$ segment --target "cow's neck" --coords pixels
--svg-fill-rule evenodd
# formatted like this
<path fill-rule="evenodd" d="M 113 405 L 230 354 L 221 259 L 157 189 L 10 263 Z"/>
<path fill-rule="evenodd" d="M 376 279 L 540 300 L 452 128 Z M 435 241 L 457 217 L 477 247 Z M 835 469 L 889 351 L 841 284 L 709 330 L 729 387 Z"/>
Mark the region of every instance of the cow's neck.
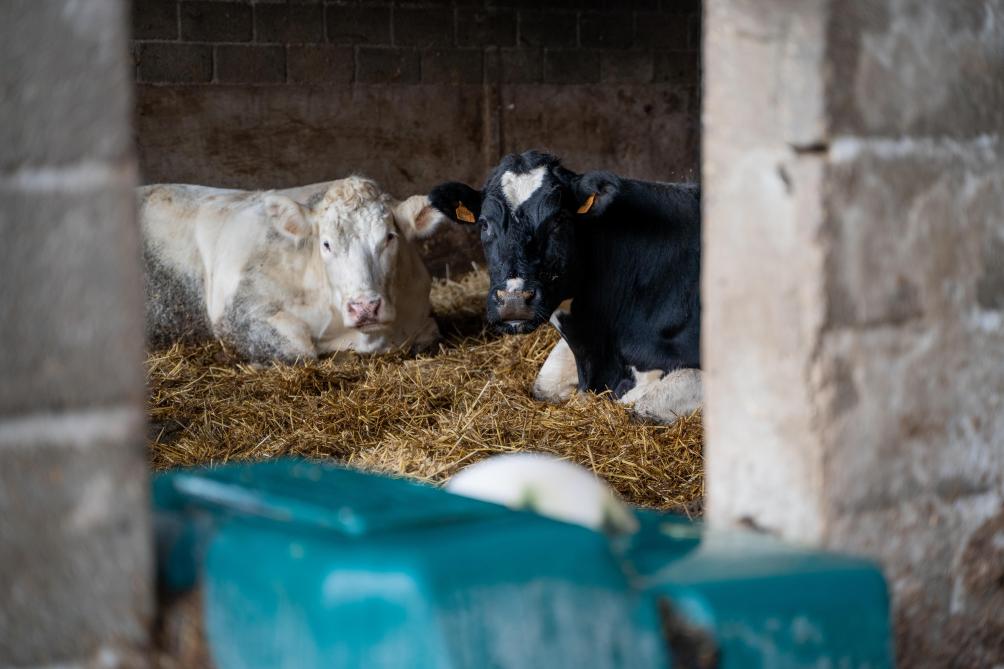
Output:
<path fill-rule="evenodd" d="M 323 260 L 316 248 L 311 248 L 310 253 L 310 259 L 304 268 L 303 285 L 316 294 L 320 304 L 325 305 L 330 309 L 334 309 L 335 294 L 330 282 Z"/>
<path fill-rule="evenodd" d="M 568 264 L 568 269 L 560 291 L 561 301 L 574 300 L 588 278 L 585 273 L 589 270 L 589 263 L 583 261 L 592 255 L 592 239 L 587 229 L 580 229 L 576 231 Z"/>

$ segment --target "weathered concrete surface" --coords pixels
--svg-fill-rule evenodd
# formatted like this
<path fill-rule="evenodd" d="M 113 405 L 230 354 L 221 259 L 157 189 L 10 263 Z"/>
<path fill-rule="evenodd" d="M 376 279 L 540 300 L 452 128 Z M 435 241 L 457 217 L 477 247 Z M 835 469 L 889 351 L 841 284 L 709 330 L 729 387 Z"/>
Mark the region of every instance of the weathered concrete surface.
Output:
<path fill-rule="evenodd" d="M 708 515 L 713 524 L 749 522 L 793 539 L 876 556 L 885 566 L 895 599 L 899 659 L 902 667 L 989 666 L 1004 662 L 1004 560 L 1004 302 L 1004 2 L 921 3 L 892 1 L 861 3 L 718 0 L 707 2 L 705 66 L 705 336 Z"/>
<path fill-rule="evenodd" d="M 106 662 L 111 666 L 133 666 L 134 655 L 146 641 L 151 587 L 147 520 L 145 510 L 147 491 L 145 454 L 141 439 L 144 414 L 137 408 L 93 409 L 6 419 L 0 426 L 0 512 L 4 517 L 0 552 L 0 666 L 28 666 L 58 662 Z"/>
<path fill-rule="evenodd" d="M 973 592 L 971 570 L 990 564 L 1001 574 L 999 545 L 1004 545 L 1004 531 L 997 531 L 995 542 L 974 538 L 974 532 L 994 517 L 1004 518 L 1004 315 L 997 301 L 1004 292 L 1000 279 L 1004 256 L 986 252 L 997 247 L 1004 232 L 1004 148 L 999 137 L 978 137 L 972 140 L 836 140 L 829 153 L 826 295 L 828 308 L 811 379 L 820 402 L 819 436 L 823 447 L 823 504 L 829 513 L 824 539 L 830 545 L 865 549 L 886 563 L 896 598 L 903 666 L 974 666 L 1004 661 L 1004 644 L 990 630 L 1004 631 L 1004 581 L 988 579 Z M 968 634 L 984 631 L 982 655 Z M 959 662 L 963 650 L 978 662 Z M 983 606 L 986 597 L 999 608 Z"/>
<path fill-rule="evenodd" d="M 143 182 L 192 182 L 222 187 L 271 188 L 299 185 L 360 173 L 375 179 L 399 197 L 427 191 L 440 181 L 457 179 L 478 185 L 503 154 L 536 147 L 563 155 L 572 169 L 609 169 L 631 177 L 664 180 L 696 178 L 698 92 L 673 84 L 600 86 L 592 85 L 372 85 L 358 84 L 337 86 L 138 86 L 136 133 Z M 466 272 L 472 260 L 483 262 L 477 233 L 453 226 L 427 243 L 423 253 L 434 274 Z"/>
<path fill-rule="evenodd" d="M 832 2 L 827 38 L 827 63 L 834 83 L 827 95 L 832 134 L 836 135 L 891 137 L 896 136 L 970 138 L 976 130 L 999 132 L 1004 125 L 1004 42 L 1001 38 L 1002 0 L 962 0 L 955 2 L 925 2 L 921 0 L 880 0 L 865 2 Z"/>
<path fill-rule="evenodd" d="M 0 666 L 142 666 L 152 608 L 152 578 L 146 464 L 143 446 L 142 295 L 132 190 L 137 178 L 128 129 L 132 102 L 125 31 L 126 5 L 120 0 L 92 0 L 68 3 L 15 0 L 0 6 L 0 104 L 2 156 L 0 160 L 0 228 L 5 232 L 0 252 L 3 280 L 0 284 L 0 621 Z"/>
<path fill-rule="evenodd" d="M 5 321 L 0 332 L 0 367 L 5 371 L 0 392 L 0 414 L 22 413 L 42 408 L 55 409 L 142 401 L 144 379 L 135 334 L 135 316 L 127 310 L 142 294 L 136 283 L 138 261 L 129 255 L 137 246 L 132 187 L 136 174 L 131 164 L 86 164 L 69 167 L 24 168 L 0 181 L 0 225 L 6 240 L 0 247 L 0 263 L 5 277 L 0 287 Z"/>
<path fill-rule="evenodd" d="M 705 412 L 708 513 L 714 522 L 754 521 L 790 536 L 817 542 L 822 536 L 821 455 L 816 448 L 794 446 L 815 441 L 813 398 L 806 391 L 807 361 L 811 359 L 823 316 L 823 255 L 817 241 L 824 218 L 820 197 L 824 166 L 820 155 L 797 152 L 792 146 L 812 146 L 822 141 L 821 68 L 824 27 L 820 1 L 782 3 L 768 11 L 753 2 L 718 2 L 706 4 L 706 41 L 715 43 L 705 54 L 704 228 L 702 353 L 708 404 Z"/>

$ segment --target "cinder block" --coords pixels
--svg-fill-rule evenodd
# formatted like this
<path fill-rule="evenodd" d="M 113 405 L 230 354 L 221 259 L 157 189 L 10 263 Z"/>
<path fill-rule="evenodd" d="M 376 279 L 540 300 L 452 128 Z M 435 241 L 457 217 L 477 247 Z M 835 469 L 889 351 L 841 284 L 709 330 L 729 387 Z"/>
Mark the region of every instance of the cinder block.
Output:
<path fill-rule="evenodd" d="M 540 49 L 530 48 L 513 48 L 487 51 L 485 55 L 485 72 L 486 80 L 517 84 L 530 83 L 537 83 L 542 80 L 543 62 L 543 53 Z"/>
<path fill-rule="evenodd" d="M 132 112 L 131 91 L 132 74 L 125 58 L 127 43 L 122 28 L 127 22 L 125 3 L 96 0 L 92 2 L 65 3 L 5 2 L 2 6 L 0 57 L 3 63 L 0 69 L 0 171 L 8 171 L 17 167 L 50 164 L 68 164 L 84 160 L 117 160 L 128 154 L 132 138 L 127 130 Z"/>
<path fill-rule="evenodd" d="M 179 26 L 178 5 L 175 0 L 132 0 L 132 36 L 133 40 L 144 39 L 152 39 L 175 40 L 179 38 Z"/>
<path fill-rule="evenodd" d="M 544 65 L 544 80 L 549 83 L 571 84 L 586 83 L 595 83 L 599 81 L 600 71 L 600 60 L 598 52 L 589 50 L 549 50 L 545 52 Z"/>
<path fill-rule="evenodd" d="M 272 42 L 288 44 L 321 43 L 325 41 L 324 9 L 320 4 L 307 5 L 303 4 L 263 4 L 255 6 L 254 12 L 255 32 L 255 42 Z"/>
<path fill-rule="evenodd" d="M 212 47 L 208 45 L 177 43 L 139 43 L 137 52 L 138 74 L 139 81 L 154 83 L 201 83 L 213 81 L 213 71 Z"/>
<path fill-rule="evenodd" d="M 829 230 L 827 322 L 830 326 L 864 328 L 966 320 L 969 309 L 995 310 L 1004 305 L 1004 256 L 998 254 L 1004 247 L 998 227 L 1004 216 L 1004 201 L 997 195 L 1004 187 L 1004 157 L 981 141 L 936 143 L 929 140 L 847 140 L 833 146 L 829 190 L 832 224 Z"/>
<path fill-rule="evenodd" d="M 394 42 L 395 46 L 422 48 L 441 48 L 454 46 L 455 42 L 454 33 L 454 17 L 452 9 L 426 8 L 395 8 L 393 15 L 394 35 Z"/>
<path fill-rule="evenodd" d="M 124 402 L 142 403 L 144 388 L 143 370 L 142 287 L 131 170 L 106 175 L 107 167 L 95 166 L 68 169 L 63 173 L 23 174 L 19 180 L 0 183 L 0 229 L 4 230 L 4 242 L 0 247 L 0 264 L 4 269 L 4 280 L 0 285 L 0 304 L 4 313 L 0 325 L 0 369 L 4 370 L 0 390 L 0 415 L 76 407 L 109 405 Z M 46 181 L 65 181 L 61 188 Z"/>
<path fill-rule="evenodd" d="M 633 20 L 630 12 L 612 12 L 594 13 L 589 12 L 581 14 L 579 22 L 579 35 L 580 45 L 585 48 L 627 48 L 632 45 L 633 35 Z"/>
<path fill-rule="evenodd" d="M 693 51 L 657 51 L 653 53 L 654 69 L 653 77 L 655 82 L 663 82 L 679 84 L 696 84 L 700 82 L 700 53 Z"/>
<path fill-rule="evenodd" d="M 391 11 L 389 6 L 370 6 L 326 5 L 325 10 L 326 31 L 328 41 L 335 44 L 391 45 Z"/>
<path fill-rule="evenodd" d="M 578 37 L 578 15 L 574 12 L 541 11 L 526 10 L 519 12 L 519 40 L 521 46 L 559 48 L 568 48 L 576 46 Z"/>
<path fill-rule="evenodd" d="M 637 14 L 635 18 L 635 38 L 632 46 L 641 48 L 675 50 L 686 50 L 692 48 L 689 42 L 689 25 L 692 18 L 685 15 L 648 12 Z"/>
<path fill-rule="evenodd" d="M 181 4 L 181 32 L 183 40 L 211 42 L 245 42 L 252 40 L 252 8 L 250 4 L 237 2 L 187 1 Z"/>
<path fill-rule="evenodd" d="M 459 46 L 473 47 L 494 46 L 513 46 L 516 42 L 516 14 L 512 11 L 502 11 L 461 8 L 456 11 L 456 41 Z"/>
<path fill-rule="evenodd" d="M 285 82 L 286 77 L 286 51 L 282 46 L 248 45 L 218 45 L 215 50 L 217 81 L 224 83 L 247 83 L 252 84 Z"/>
<path fill-rule="evenodd" d="M 390 48 L 368 47 L 360 47 L 357 52 L 356 75 L 356 81 L 363 83 L 418 83 L 420 76 L 420 63 L 418 51 Z"/>
<path fill-rule="evenodd" d="M 906 12 L 893 0 L 878 0 L 866 3 L 853 3 L 830 15 L 828 54 L 834 86 L 827 93 L 828 118 L 834 135 L 901 137 L 914 136 L 968 138 L 984 132 L 997 133 L 1004 127 L 1004 61 L 1001 55 L 1001 8 L 993 1 L 927 3 L 916 11 Z"/>
<path fill-rule="evenodd" d="M 482 82 L 483 68 L 483 51 L 476 49 L 450 49 L 427 51 L 422 54 L 421 74 L 423 83 L 470 84 L 478 84 Z"/>
<path fill-rule="evenodd" d="M 601 58 L 601 81 L 605 83 L 646 83 L 652 81 L 653 75 L 653 57 L 650 51 L 613 50 L 603 51 Z"/>
<path fill-rule="evenodd" d="M 136 651 L 143 648 L 152 615 L 152 539 L 149 528 L 147 466 L 143 447 L 142 410 L 130 408 L 0 420 L 0 515 L 3 519 L 3 539 L 0 546 L 0 661 L 5 667 L 52 666 L 78 662 L 92 666 L 136 666 Z"/>
<path fill-rule="evenodd" d="M 287 50 L 287 74 L 289 83 L 326 84 L 347 84 L 353 81 L 355 64 L 353 48 L 349 47 L 327 46 L 290 46 Z"/>

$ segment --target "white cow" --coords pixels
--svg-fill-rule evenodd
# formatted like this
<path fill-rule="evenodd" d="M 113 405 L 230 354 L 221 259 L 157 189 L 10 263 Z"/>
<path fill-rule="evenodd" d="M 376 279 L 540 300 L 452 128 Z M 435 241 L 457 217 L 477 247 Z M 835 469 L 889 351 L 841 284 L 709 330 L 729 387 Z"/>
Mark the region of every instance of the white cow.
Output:
<path fill-rule="evenodd" d="M 396 203 L 371 180 L 355 177 L 283 191 L 254 192 L 185 185 L 152 185 L 137 189 L 147 284 L 147 337 L 153 345 L 218 337 L 252 360 L 298 360 L 340 350 L 377 352 L 405 346 L 421 350 L 439 338 L 429 302 L 430 277 L 412 241 L 430 235 L 444 218 L 431 207 L 423 194 Z"/>

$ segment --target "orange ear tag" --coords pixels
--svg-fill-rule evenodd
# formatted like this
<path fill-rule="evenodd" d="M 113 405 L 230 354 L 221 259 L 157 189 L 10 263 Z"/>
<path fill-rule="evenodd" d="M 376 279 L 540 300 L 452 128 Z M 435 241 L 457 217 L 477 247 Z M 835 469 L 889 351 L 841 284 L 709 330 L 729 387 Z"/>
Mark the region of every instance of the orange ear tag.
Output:
<path fill-rule="evenodd" d="M 578 209 L 577 212 L 579 214 L 585 214 L 590 210 L 594 203 L 596 195 L 595 193 L 592 193 Z"/>
<path fill-rule="evenodd" d="M 458 202 L 455 211 L 456 217 L 459 221 L 463 221 L 469 223 L 475 223 L 476 219 L 473 213 L 465 206 L 462 203 Z"/>

